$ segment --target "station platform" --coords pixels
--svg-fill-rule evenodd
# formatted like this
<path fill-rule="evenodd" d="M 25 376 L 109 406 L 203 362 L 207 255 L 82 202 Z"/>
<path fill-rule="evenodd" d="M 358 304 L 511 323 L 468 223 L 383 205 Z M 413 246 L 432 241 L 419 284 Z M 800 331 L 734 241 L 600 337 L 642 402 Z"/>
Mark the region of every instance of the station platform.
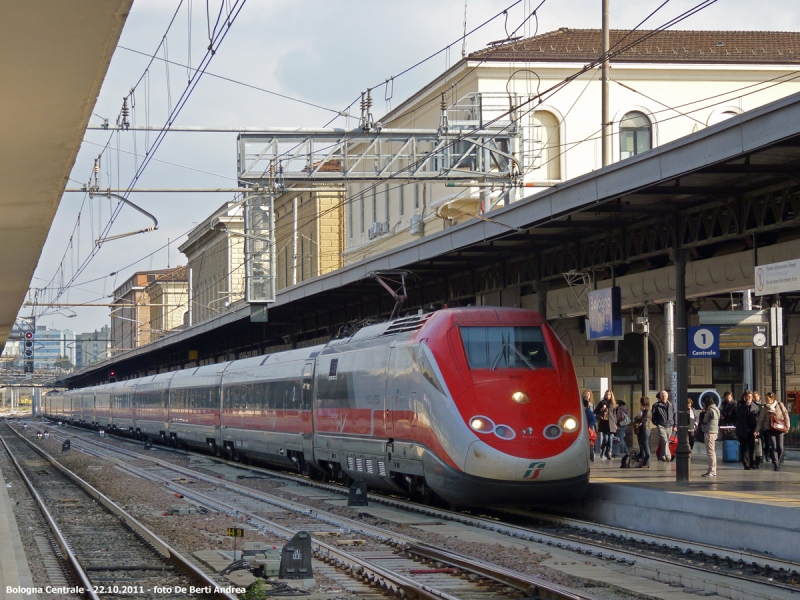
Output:
<path fill-rule="evenodd" d="M 691 482 L 676 483 L 676 463 L 663 463 L 653 459 L 650 469 L 621 469 L 619 459 L 603 461 L 596 457 L 591 470 L 589 491 L 582 501 L 558 509 L 561 514 L 606 525 L 625 528 L 730 548 L 771 554 L 786 560 L 800 562 L 800 461 L 787 459 L 779 472 L 774 471 L 772 464 L 762 464 L 760 469 L 745 471 L 741 463 L 725 463 L 718 459 L 717 478 L 702 478 L 708 465 L 706 455 L 696 454 L 692 457 Z"/>
<path fill-rule="evenodd" d="M 11 600 L 34 599 L 39 596 L 35 593 L 21 593 L 8 590 L 29 589 L 33 588 L 33 581 L 13 510 L 12 503 L 7 492 L 6 480 L 4 477 L 0 486 L 0 600 Z"/>

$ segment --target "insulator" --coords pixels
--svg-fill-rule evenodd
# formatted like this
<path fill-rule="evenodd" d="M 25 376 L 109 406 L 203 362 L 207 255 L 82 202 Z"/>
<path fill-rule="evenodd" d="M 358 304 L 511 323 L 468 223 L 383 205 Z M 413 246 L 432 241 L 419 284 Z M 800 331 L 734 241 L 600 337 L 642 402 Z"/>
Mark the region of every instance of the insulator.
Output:
<path fill-rule="evenodd" d="M 99 174 L 100 170 L 99 161 L 98 159 L 95 159 L 94 164 L 94 172 L 96 175 Z"/>
<path fill-rule="evenodd" d="M 442 92 L 440 107 L 443 112 L 446 110 L 445 94 L 443 93 Z"/>
<path fill-rule="evenodd" d="M 373 103 L 371 95 L 371 89 L 368 89 L 367 92 L 366 106 L 367 108 L 368 109 L 372 107 Z"/>

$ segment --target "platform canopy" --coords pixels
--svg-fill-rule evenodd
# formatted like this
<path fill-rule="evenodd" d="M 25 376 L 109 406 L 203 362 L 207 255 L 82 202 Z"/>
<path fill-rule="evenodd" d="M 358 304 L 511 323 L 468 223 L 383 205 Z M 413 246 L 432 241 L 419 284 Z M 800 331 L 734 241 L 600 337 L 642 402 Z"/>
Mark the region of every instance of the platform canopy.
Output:
<path fill-rule="evenodd" d="M 387 318 L 395 303 L 370 273 L 409 270 L 407 309 L 473 304 L 479 296 L 518 286 L 532 296 L 540 283 L 554 292 L 557 286 L 566 287 L 564 273 L 594 273 L 601 279 L 616 276 L 665 268 L 672 262 L 675 249 L 688 252 L 695 261 L 746 252 L 750 258 L 754 244 L 767 262 L 773 249 L 800 238 L 800 93 L 742 114 L 642 154 L 579 177 L 463 223 L 279 291 L 264 315 L 255 316 L 256 306 L 235 305 L 218 316 L 70 375 L 63 383 L 77 387 L 105 382 L 112 367 L 118 379 L 234 358 L 323 341 L 358 320 Z M 800 297 L 792 299 L 792 306 L 800 306 Z"/>
<path fill-rule="evenodd" d="M 83 138 L 84 133 L 133 0 L 82 0 L 78 2 L 57 2 L 41 0 L 0 3 L 0 151 L 0 304 L 0 348 L 5 343 L 28 288 Z"/>

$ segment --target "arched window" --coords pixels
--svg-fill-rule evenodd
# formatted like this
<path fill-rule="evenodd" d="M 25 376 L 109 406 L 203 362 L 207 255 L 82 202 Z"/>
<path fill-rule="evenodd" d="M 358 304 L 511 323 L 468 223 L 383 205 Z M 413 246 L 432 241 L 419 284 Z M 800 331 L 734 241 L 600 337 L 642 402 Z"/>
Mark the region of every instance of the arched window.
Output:
<path fill-rule="evenodd" d="M 626 114 L 620 122 L 620 159 L 622 160 L 639 154 L 648 151 L 652 148 L 652 127 L 648 118 L 640 112 L 633 111 Z"/>
<path fill-rule="evenodd" d="M 561 135 L 559 119 L 552 113 L 547 111 L 534 111 L 533 118 L 532 149 L 531 161 L 535 172 L 534 177 L 538 180 L 561 180 Z"/>
<path fill-rule="evenodd" d="M 712 115 L 709 120 L 708 125 L 711 126 L 738 115 L 733 111 L 722 111 L 724 112 L 719 112 Z"/>

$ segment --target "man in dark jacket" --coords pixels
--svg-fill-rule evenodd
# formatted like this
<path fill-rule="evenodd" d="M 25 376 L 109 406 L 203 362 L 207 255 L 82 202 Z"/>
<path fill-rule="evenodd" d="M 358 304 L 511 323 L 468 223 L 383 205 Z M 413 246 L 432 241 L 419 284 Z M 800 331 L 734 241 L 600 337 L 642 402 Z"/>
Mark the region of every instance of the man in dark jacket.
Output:
<path fill-rule="evenodd" d="M 755 468 L 754 454 L 755 448 L 755 431 L 758 423 L 759 413 L 758 407 L 753 401 L 753 392 L 747 391 L 743 395 L 741 400 L 737 403 L 736 434 L 739 439 L 741 460 L 746 471 Z"/>
<path fill-rule="evenodd" d="M 733 394 L 729 391 L 726 391 L 724 395 L 724 399 L 720 407 L 720 426 L 731 426 L 735 425 L 737 416 L 737 410 L 736 403 L 733 398 Z"/>
<path fill-rule="evenodd" d="M 656 427 L 659 435 L 662 452 L 659 460 L 663 462 L 670 462 L 671 456 L 669 445 L 669 439 L 672 434 L 677 432 L 677 424 L 674 406 L 669 401 L 669 392 L 663 389 L 657 396 L 659 401 L 655 403 L 652 409 L 652 422 Z"/>

